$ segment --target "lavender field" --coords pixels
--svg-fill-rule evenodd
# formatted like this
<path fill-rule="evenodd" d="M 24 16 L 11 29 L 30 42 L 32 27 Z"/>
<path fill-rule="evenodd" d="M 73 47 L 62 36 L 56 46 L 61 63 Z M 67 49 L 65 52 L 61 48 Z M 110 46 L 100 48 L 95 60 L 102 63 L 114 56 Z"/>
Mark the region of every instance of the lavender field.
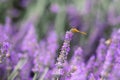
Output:
<path fill-rule="evenodd" d="M 0 80 L 120 80 L 120 6 L 120 0 L 0 0 Z"/>

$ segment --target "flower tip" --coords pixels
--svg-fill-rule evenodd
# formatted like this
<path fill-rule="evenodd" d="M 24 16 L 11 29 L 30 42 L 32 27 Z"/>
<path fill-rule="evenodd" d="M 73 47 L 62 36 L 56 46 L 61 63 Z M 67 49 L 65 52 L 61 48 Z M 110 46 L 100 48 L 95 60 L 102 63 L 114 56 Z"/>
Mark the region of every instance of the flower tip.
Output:
<path fill-rule="evenodd" d="M 73 27 L 70 31 L 74 33 L 80 33 L 84 35 L 87 35 L 87 33 L 77 30 L 79 29 L 74 28 Z"/>
<path fill-rule="evenodd" d="M 105 44 L 110 45 L 112 41 L 112 39 L 109 39 L 105 41 Z"/>
<path fill-rule="evenodd" d="M 6 57 L 10 57 L 10 54 L 8 53 L 7 52 Z"/>

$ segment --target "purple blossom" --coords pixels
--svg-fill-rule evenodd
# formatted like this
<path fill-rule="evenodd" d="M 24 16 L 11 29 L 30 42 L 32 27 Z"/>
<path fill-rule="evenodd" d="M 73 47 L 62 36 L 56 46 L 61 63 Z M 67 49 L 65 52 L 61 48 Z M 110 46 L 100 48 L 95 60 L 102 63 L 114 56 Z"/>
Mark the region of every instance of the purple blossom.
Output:
<path fill-rule="evenodd" d="M 87 77 L 87 73 L 85 65 L 83 58 L 82 50 L 81 47 L 78 47 L 75 51 L 73 58 L 71 59 L 70 68 L 70 69 L 67 76 L 69 76 L 65 79 L 72 80 L 86 80 L 87 79 L 86 75 Z"/>
<path fill-rule="evenodd" d="M 96 51 L 97 55 L 98 62 L 99 61 L 104 62 L 105 56 L 107 49 L 107 45 L 105 43 L 105 39 L 101 39 L 98 47 Z"/>
<path fill-rule="evenodd" d="M 119 49 L 120 43 L 120 37 L 119 39 L 120 35 L 120 28 L 115 35 L 114 33 L 114 37 L 117 37 L 115 38 L 116 40 L 114 44 L 116 44 L 116 48 L 115 59 L 114 65 L 112 71 L 110 75 L 111 75 L 109 79 L 112 80 L 112 79 L 117 80 L 119 80 L 120 78 L 120 70 L 119 72 L 120 67 L 119 69 L 120 63 L 120 50 L 119 52 L 120 47 Z"/>
<path fill-rule="evenodd" d="M 94 73 L 95 71 L 95 76 L 98 76 L 102 69 L 102 67 L 104 63 L 107 50 L 107 45 L 105 43 L 105 39 L 101 39 L 98 47 L 96 51 L 97 55 L 97 58 L 95 64 L 95 69 Z"/>
<path fill-rule="evenodd" d="M 88 76 L 91 72 L 92 74 L 95 66 L 95 56 L 91 56 L 88 62 L 87 63 L 86 67 L 88 72 Z"/>
<path fill-rule="evenodd" d="M 75 50 L 74 55 L 71 61 L 72 66 L 73 65 L 80 64 L 83 62 L 84 62 L 83 55 L 83 51 L 81 47 L 79 47 Z"/>
<path fill-rule="evenodd" d="M 93 74 L 91 73 L 89 77 L 89 80 L 96 80 Z"/>
<path fill-rule="evenodd" d="M 61 51 L 59 57 L 57 59 L 56 67 L 56 71 L 54 73 L 57 77 L 57 78 L 64 74 L 64 72 L 63 68 L 65 64 L 67 57 L 68 53 L 70 50 L 70 42 L 72 38 L 73 34 L 73 32 L 71 31 L 67 31 L 65 35 L 65 37 L 63 45 L 61 49 Z"/>
<path fill-rule="evenodd" d="M 41 50 L 37 50 L 34 55 L 34 62 L 33 60 L 34 66 L 33 71 L 36 72 L 43 72 L 44 67 L 41 65 L 45 64 L 41 62 L 44 61 L 45 58 L 44 57 L 46 44 L 45 41 L 41 41 L 40 44 L 40 48 L 39 49 Z"/>
<path fill-rule="evenodd" d="M 112 36 L 112 41 L 107 51 L 107 53 L 103 67 L 103 69 L 101 73 L 101 79 L 108 79 L 113 68 L 113 66 L 115 63 L 115 54 L 119 53 L 117 51 L 118 44 L 117 44 L 119 41 L 119 39 L 117 35 L 119 34 L 117 33 Z"/>
<path fill-rule="evenodd" d="M 77 70 L 75 72 L 71 73 L 71 77 L 70 80 L 86 80 L 87 78 L 87 72 L 85 66 L 84 62 L 83 64 L 82 62 L 80 66 L 79 63 L 77 66 L 76 64 Z"/>
<path fill-rule="evenodd" d="M 57 34 L 53 31 L 51 31 L 47 37 L 47 45 L 46 43 L 47 47 L 46 45 L 47 53 L 46 53 L 49 57 L 47 63 L 47 65 L 50 65 L 52 67 L 53 66 L 55 61 L 54 61 L 56 54 L 56 53 L 58 46 L 57 42 L 58 40 Z M 52 55 L 52 56 L 51 57 L 51 55 Z"/>
<path fill-rule="evenodd" d="M 35 29 L 35 28 L 32 24 L 29 26 L 29 30 L 24 38 L 23 43 L 22 41 L 21 50 L 24 52 L 22 53 L 26 53 L 27 57 L 26 56 L 27 61 L 24 66 L 25 67 L 21 70 L 20 74 L 21 73 L 20 75 L 23 80 L 26 79 L 24 80 L 28 80 L 32 70 L 33 59 L 34 57 L 33 56 L 36 52 L 36 51 L 38 48 L 37 37 Z"/>
<path fill-rule="evenodd" d="M 33 55 L 37 49 L 38 45 L 37 41 L 37 37 L 34 25 L 32 24 L 30 25 L 29 26 L 29 30 L 26 35 L 23 41 L 21 47 L 22 45 L 22 50 L 24 51 L 28 51 L 29 52 L 29 56 L 32 57 L 33 57 Z"/>
<path fill-rule="evenodd" d="M 37 72 L 42 72 L 40 71 L 44 69 L 40 69 L 46 67 L 44 66 L 48 67 L 52 67 L 54 65 L 54 61 L 56 54 L 55 54 L 58 47 L 57 42 L 57 36 L 55 32 L 53 31 L 51 31 L 47 37 L 48 38 L 44 41 L 41 41 L 40 43 L 39 50 L 37 50 L 34 56 L 35 59 L 34 60 L 35 68 L 34 69 L 39 71 Z M 46 60 L 45 58 L 46 56 Z"/>

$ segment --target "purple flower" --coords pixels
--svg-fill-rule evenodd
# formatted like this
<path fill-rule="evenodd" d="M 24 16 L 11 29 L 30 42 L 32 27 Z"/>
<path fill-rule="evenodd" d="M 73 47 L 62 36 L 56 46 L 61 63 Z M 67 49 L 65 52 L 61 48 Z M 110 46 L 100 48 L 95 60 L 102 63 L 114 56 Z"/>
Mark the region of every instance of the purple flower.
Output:
<path fill-rule="evenodd" d="M 98 61 L 103 62 L 104 61 L 106 52 L 107 50 L 107 45 L 105 43 L 105 39 L 101 39 L 98 47 L 96 51 L 97 55 L 97 63 Z"/>
<path fill-rule="evenodd" d="M 87 73 L 86 68 L 84 63 L 79 64 L 81 65 L 77 64 L 76 66 L 77 70 L 75 72 L 71 73 L 71 78 L 68 80 L 86 80 L 87 78 Z"/>
<path fill-rule="evenodd" d="M 58 71 L 55 71 L 58 73 L 54 73 L 59 76 L 62 75 L 63 75 L 63 70 L 64 64 L 67 58 L 68 53 L 70 49 L 70 42 L 72 38 L 73 34 L 71 31 L 67 31 L 66 33 L 64 42 L 62 47 L 61 50 L 59 57 L 57 59 L 58 63 L 57 61 L 56 66 Z"/>
<path fill-rule="evenodd" d="M 93 74 L 91 73 L 89 77 L 89 80 L 96 80 Z"/>
<path fill-rule="evenodd" d="M 33 62 L 34 66 L 33 71 L 36 72 L 43 72 L 44 69 L 43 64 L 46 64 L 44 62 L 46 61 L 44 60 L 48 58 L 45 58 L 46 51 L 45 48 L 46 50 L 46 45 L 45 41 L 41 41 L 40 44 L 40 45 L 38 49 L 38 51 L 37 49 L 34 55 L 33 54 L 34 58 L 34 61 Z"/>
<path fill-rule="evenodd" d="M 71 60 L 70 66 L 70 70 L 68 72 L 67 77 L 68 75 L 67 79 L 70 80 L 86 80 L 87 76 L 86 78 L 87 74 L 87 73 L 85 65 L 83 58 L 82 50 L 81 47 L 78 47 L 75 51 L 73 58 Z"/>
<path fill-rule="evenodd" d="M 81 47 L 78 47 L 75 51 L 72 59 L 71 60 L 71 65 L 75 65 L 80 64 L 83 62 L 84 62 L 83 55 L 83 51 Z"/>
<path fill-rule="evenodd" d="M 50 57 L 46 60 L 48 60 L 46 65 L 49 65 L 51 67 L 54 65 L 56 53 L 58 46 L 57 42 L 58 40 L 57 33 L 56 35 L 55 31 L 52 31 L 48 33 L 47 40 L 46 39 L 47 45 L 46 43 L 47 47 L 46 45 L 47 52 L 46 50 L 46 55 Z"/>
<path fill-rule="evenodd" d="M 21 47 L 23 51 L 28 51 L 29 52 L 29 56 L 32 57 L 33 57 L 33 55 L 37 49 L 38 45 L 37 41 L 37 37 L 34 25 L 32 23 L 30 26 L 29 24 L 29 29 L 23 41 L 21 46 L 23 47 Z"/>
<path fill-rule="evenodd" d="M 116 40 L 114 44 L 116 44 L 116 53 L 114 55 L 115 59 L 114 64 L 112 71 L 110 75 L 110 78 L 108 79 L 113 80 L 119 80 L 120 78 L 120 70 L 119 72 L 120 68 L 119 65 L 120 67 L 120 28 L 115 35 L 114 33 L 114 37 L 116 37 Z"/>
<path fill-rule="evenodd" d="M 120 40 L 118 36 L 118 32 L 112 35 L 112 41 L 108 49 L 107 53 L 103 67 L 103 69 L 101 73 L 101 79 L 108 79 L 113 68 L 113 66 L 115 63 L 115 55 L 119 53 L 118 52 L 117 49 L 119 40 Z"/>
<path fill-rule="evenodd" d="M 97 57 L 95 64 L 95 71 L 94 69 L 95 76 L 98 76 L 102 69 L 102 67 L 104 63 L 107 50 L 107 45 L 105 43 L 105 39 L 101 39 L 98 47 L 96 51 Z"/>
<path fill-rule="evenodd" d="M 33 64 L 32 66 L 34 57 L 33 55 L 35 54 L 38 49 L 37 35 L 36 34 L 35 27 L 31 24 L 30 23 L 29 29 L 22 42 L 22 43 L 21 47 L 20 47 L 23 53 L 26 53 L 27 57 L 24 58 L 28 59 L 26 63 L 25 64 L 24 69 L 22 69 L 20 73 L 22 73 L 19 75 L 23 78 L 22 79 L 28 80 L 31 72 L 32 70 L 32 68 Z"/>
<path fill-rule="evenodd" d="M 54 64 L 54 62 L 56 54 L 55 54 L 58 47 L 57 42 L 57 36 L 55 32 L 54 31 L 50 31 L 52 32 L 48 33 L 48 35 L 46 39 L 41 41 L 40 42 L 39 50 L 35 53 L 34 58 L 34 70 L 38 70 L 38 72 L 42 72 L 44 71 L 40 71 L 42 70 L 45 68 L 43 67 L 48 67 L 52 68 L 52 67 Z"/>
<path fill-rule="evenodd" d="M 89 61 L 88 61 L 86 66 L 88 73 L 88 74 L 93 73 L 93 72 L 95 65 L 95 56 L 94 55 L 90 57 Z"/>

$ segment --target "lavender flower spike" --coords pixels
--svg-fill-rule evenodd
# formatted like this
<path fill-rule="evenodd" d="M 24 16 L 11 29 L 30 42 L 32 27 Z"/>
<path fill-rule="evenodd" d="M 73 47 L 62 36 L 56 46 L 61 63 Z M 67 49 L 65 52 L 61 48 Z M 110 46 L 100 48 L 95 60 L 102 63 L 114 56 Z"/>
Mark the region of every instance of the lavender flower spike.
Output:
<path fill-rule="evenodd" d="M 96 51 L 97 55 L 97 58 L 95 62 L 95 71 L 94 69 L 95 75 L 93 76 L 98 76 L 102 69 L 102 67 L 104 63 L 107 50 L 107 44 L 109 44 L 109 40 L 105 41 L 105 39 L 103 37 L 100 41 L 99 45 Z"/>
<path fill-rule="evenodd" d="M 72 59 L 70 69 L 68 77 L 69 76 L 67 79 L 70 80 L 86 80 L 87 75 L 87 71 L 84 63 L 84 59 L 81 57 L 83 56 L 82 52 L 83 52 L 81 47 L 78 47 L 75 51 L 74 55 Z"/>
<path fill-rule="evenodd" d="M 57 69 L 55 73 L 55 75 L 57 76 L 57 80 L 62 74 L 63 76 L 64 72 L 63 68 L 67 58 L 67 56 L 70 50 L 70 42 L 72 39 L 74 33 L 76 32 L 80 32 L 81 33 L 80 31 L 75 28 L 70 29 L 72 30 L 66 32 L 65 39 L 59 56 L 57 59 L 57 61 L 56 65 Z M 82 34 L 84 34 L 83 31 Z"/>
<path fill-rule="evenodd" d="M 81 47 L 79 47 L 75 50 L 74 55 L 75 56 L 73 56 L 71 64 L 74 65 L 81 64 L 83 61 L 84 63 L 83 54 L 82 55 L 83 51 Z"/>
<path fill-rule="evenodd" d="M 84 62 L 79 65 L 78 63 L 76 66 L 76 71 L 72 73 L 71 74 L 71 78 L 68 80 L 87 80 L 87 72 Z"/>
<path fill-rule="evenodd" d="M 68 53 L 70 50 L 70 42 L 73 36 L 73 32 L 69 31 L 66 32 L 66 33 L 64 42 L 59 56 L 57 59 L 58 62 L 56 64 L 57 70 L 55 74 L 59 76 L 62 75 L 64 74 L 61 72 L 64 66 L 65 61 L 67 58 Z"/>
<path fill-rule="evenodd" d="M 113 61 L 113 57 L 115 53 L 114 51 L 115 51 L 114 47 L 111 46 L 108 51 L 107 53 L 105 62 L 103 66 L 103 72 L 102 70 L 101 75 L 102 79 L 100 80 L 106 80 L 108 77 L 109 72 L 110 73 L 112 66 Z"/>
<path fill-rule="evenodd" d="M 117 42 L 118 44 L 118 37 L 116 33 L 114 36 L 113 34 L 112 41 L 107 52 L 106 58 L 104 63 L 102 72 L 101 73 L 101 80 L 107 80 L 109 78 L 109 74 L 110 74 L 113 68 L 113 66 L 115 62 L 115 54 L 117 54 L 117 50 L 116 50 L 118 46 Z"/>

